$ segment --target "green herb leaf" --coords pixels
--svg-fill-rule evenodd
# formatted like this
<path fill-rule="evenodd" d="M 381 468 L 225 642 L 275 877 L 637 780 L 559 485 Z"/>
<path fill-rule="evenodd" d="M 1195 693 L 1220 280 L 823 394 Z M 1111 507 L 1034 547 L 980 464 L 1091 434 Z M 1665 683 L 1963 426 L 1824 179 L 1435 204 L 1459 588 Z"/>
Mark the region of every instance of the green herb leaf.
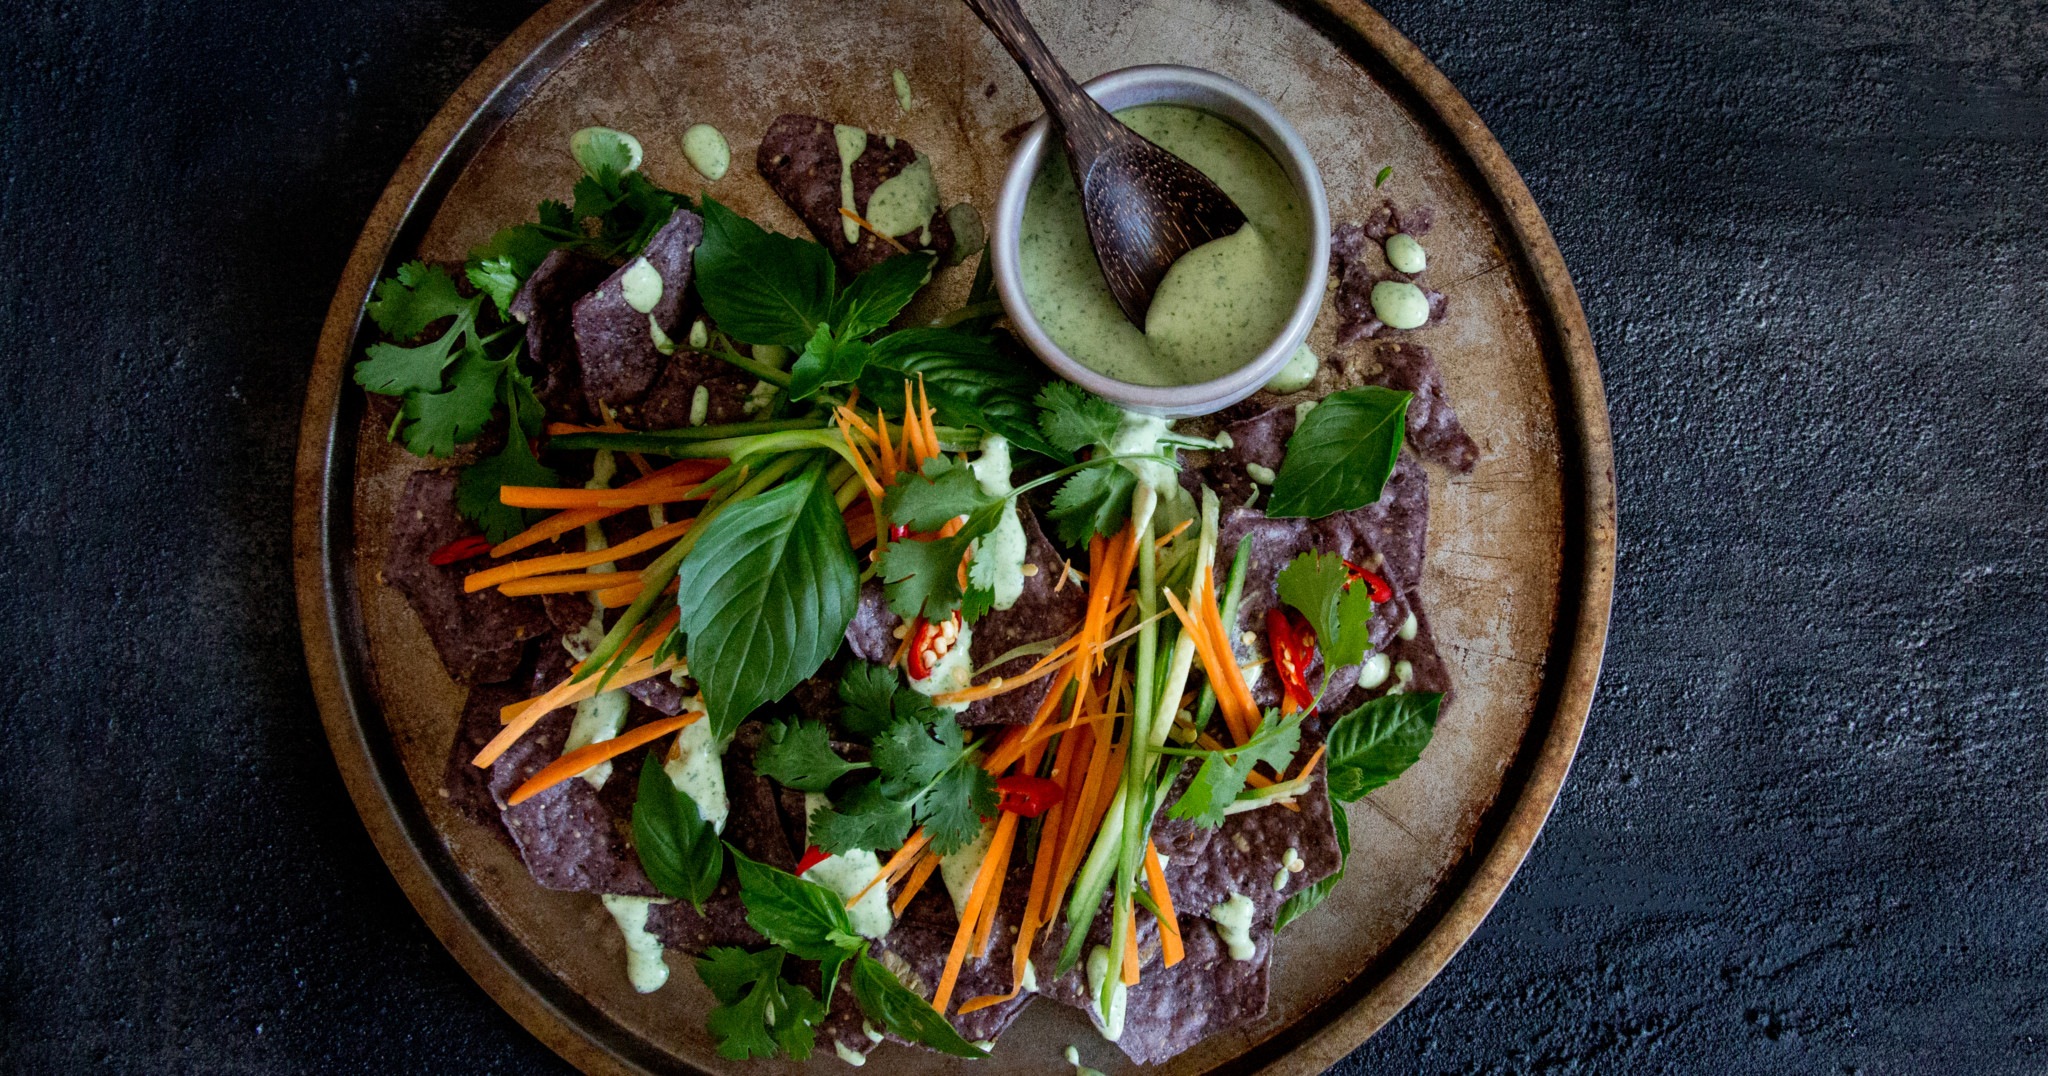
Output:
<path fill-rule="evenodd" d="M 695 961 L 698 974 L 720 1003 L 706 1018 L 720 1056 L 733 1060 L 773 1057 L 783 1052 L 799 1062 L 808 1058 L 815 1045 L 815 1029 L 823 1023 L 830 1009 L 807 989 L 783 980 L 780 973 L 786 954 L 777 948 L 751 955 L 737 948 L 712 948 Z"/>
<path fill-rule="evenodd" d="M 833 304 L 828 319 L 836 327 L 840 340 L 856 340 L 886 327 L 931 277 L 936 258 L 928 253 L 918 252 L 893 256 L 861 273 L 844 289 Z"/>
<path fill-rule="evenodd" d="M 1049 378 L 1042 366 L 1027 357 L 1000 351 L 988 337 L 947 329 L 919 327 L 893 332 L 876 341 L 859 384 L 863 397 L 874 401 L 891 414 L 900 416 L 904 382 L 922 376 L 927 397 L 942 424 L 973 427 L 1003 434 L 1014 445 L 1063 462 L 1067 459 L 1037 430 L 1034 398 Z"/>
<path fill-rule="evenodd" d="M 499 498 L 499 487 L 506 485 L 554 487 L 559 484 L 558 475 L 535 459 L 525 436 L 510 436 L 500 451 L 464 469 L 458 478 L 456 500 L 460 515 L 477 523 L 492 542 L 501 542 L 520 532 L 528 525 L 527 511 L 503 505 Z"/>
<path fill-rule="evenodd" d="M 1276 911 L 1274 929 L 1276 933 L 1291 922 L 1319 905 L 1343 878 L 1351 847 L 1346 813 L 1340 806 L 1332 810 L 1332 820 L 1340 850 L 1340 865 L 1335 873 L 1292 895 Z"/>
<path fill-rule="evenodd" d="M 908 539 L 887 542 L 882 548 L 879 565 L 885 596 L 892 611 L 908 622 L 921 615 L 937 620 L 960 606 L 964 592 L 958 581 L 958 570 L 973 539 L 981 535 L 963 530 L 951 537 L 924 541 Z"/>
<path fill-rule="evenodd" d="M 834 333 L 829 323 L 820 323 L 792 368 L 788 396 L 792 401 L 807 398 L 822 388 L 854 382 L 865 368 L 871 350 L 870 345 L 858 340 L 846 340 Z"/>
<path fill-rule="evenodd" d="M 1094 534 L 1112 535 L 1121 530 L 1128 516 L 1138 477 L 1128 469 L 1120 466 L 1095 468 L 1077 473 L 1066 479 L 1055 495 L 1046 516 L 1055 521 L 1061 541 L 1070 547 L 1083 547 Z"/>
<path fill-rule="evenodd" d="M 440 318 L 462 315 L 474 315 L 477 300 L 461 296 L 454 279 L 443 269 L 417 260 L 401 265 L 395 276 L 378 282 L 373 300 L 366 304 L 366 311 L 379 328 L 395 340 L 412 339 Z"/>
<path fill-rule="evenodd" d="M 823 792 L 838 778 L 857 769 L 867 768 L 871 764 L 849 762 L 839 756 L 831 746 L 829 729 L 823 721 L 799 718 L 788 721 L 778 718 L 766 727 L 753 764 L 757 772 L 788 787 L 808 792 Z"/>
<path fill-rule="evenodd" d="M 815 466 L 797 478 L 724 508 L 705 526 L 677 573 L 681 631 L 686 635 L 688 663 L 704 694 L 716 739 L 724 739 L 761 703 L 781 697 L 816 670 L 837 651 L 857 603 L 858 572 L 843 524 L 821 469 Z"/>
<path fill-rule="evenodd" d="M 1322 653 L 1326 681 L 1331 671 L 1358 663 L 1370 647 L 1369 630 L 1374 606 L 1364 585 L 1351 586 L 1348 568 L 1339 556 L 1311 551 L 1298 556 L 1276 576 L 1279 599 L 1303 613 L 1314 631 L 1317 645 Z"/>
<path fill-rule="evenodd" d="M 950 1055 L 970 1059 L 986 1058 L 988 1053 L 965 1041 L 947 1020 L 922 998 L 902 985 L 887 967 L 863 953 L 855 962 L 852 980 L 855 996 L 864 1013 L 873 1023 L 906 1039 Z"/>
<path fill-rule="evenodd" d="M 866 943 L 855 932 L 841 897 L 827 889 L 779 869 L 752 860 L 736 848 L 731 848 L 749 924 L 772 942 L 801 958 L 815 960 L 833 959 L 841 950 L 858 948 Z"/>
<path fill-rule="evenodd" d="M 1107 446 L 1114 436 L 1123 418 L 1122 412 L 1113 404 L 1069 382 L 1062 380 L 1049 383 L 1035 399 L 1039 410 L 1039 426 L 1048 441 L 1070 455 L 1092 445 Z"/>
<path fill-rule="evenodd" d="M 516 361 L 517 351 L 503 359 L 491 360 L 480 346 L 464 348 L 448 372 L 450 386 L 442 392 L 408 392 L 402 404 L 398 426 L 408 450 L 422 457 L 445 457 L 451 455 L 456 445 L 475 439 L 489 422 L 500 396 L 499 381 Z"/>
<path fill-rule="evenodd" d="M 641 767 L 637 797 L 630 813 L 635 849 L 644 871 L 659 891 L 670 897 L 687 900 L 700 911 L 719 884 L 724 870 L 724 847 L 714 826 L 703 818 L 692 797 L 676 787 L 651 749 Z"/>
<path fill-rule="evenodd" d="M 806 346 L 822 323 L 827 323 L 834 298 L 835 272 L 830 256 L 820 244 L 769 232 L 707 196 L 702 200 L 706 236 L 694 254 L 695 284 L 706 309 L 724 332 L 749 344 L 774 344 L 794 348 Z"/>
<path fill-rule="evenodd" d="M 1007 498 L 986 494 L 972 468 L 942 455 L 926 461 L 921 476 L 902 473 L 884 497 L 884 511 L 890 520 L 919 532 L 935 532 L 957 517 L 971 514 Z"/>
<path fill-rule="evenodd" d="M 901 721 L 928 723 L 938 720 L 941 715 L 931 704 L 929 697 L 901 685 L 899 674 L 889 666 L 856 661 L 849 663 L 839 685 L 839 695 L 845 707 L 839 718 L 840 727 L 847 732 L 869 740 L 884 733 Z"/>
<path fill-rule="evenodd" d="M 1278 772 L 1285 772 L 1300 744 L 1299 726 L 1306 715 L 1305 711 L 1280 722 L 1277 710 L 1269 710 L 1264 718 L 1263 731 L 1242 747 L 1223 751 L 1198 752 L 1205 759 L 1182 798 L 1169 809 L 1169 817 L 1189 820 L 1205 828 L 1215 828 L 1224 821 L 1225 811 L 1241 792 L 1252 769 L 1263 762 Z"/>
<path fill-rule="evenodd" d="M 1402 445 L 1409 394 L 1369 385 L 1331 394 L 1303 418 L 1288 442 L 1285 459 L 1277 475 L 1266 510 L 1268 516 L 1318 518 L 1377 502 Z"/>
<path fill-rule="evenodd" d="M 823 850 L 834 855 L 856 850 L 898 847 L 907 838 L 914 823 L 914 814 L 909 804 L 882 795 L 879 780 L 871 780 L 853 787 L 836 805 L 820 807 L 809 815 L 809 840 Z"/>
<path fill-rule="evenodd" d="M 1327 739 L 1327 779 L 1329 794 L 1340 802 L 1352 802 L 1396 779 L 1418 759 L 1431 740 L 1443 697 L 1438 693 L 1385 695 L 1366 703 L 1333 723 Z"/>
<path fill-rule="evenodd" d="M 1389 165 L 1381 168 L 1375 176 L 1373 184 L 1375 189 L 1380 188 L 1391 175 L 1393 171 L 1393 166 Z"/>
<path fill-rule="evenodd" d="M 1000 796 L 995 789 L 994 778 L 969 756 L 943 772 L 917 804 L 917 818 L 931 837 L 931 848 L 940 855 L 949 855 L 971 842 L 980 833 L 981 819 L 995 816 L 1000 807 Z"/>
<path fill-rule="evenodd" d="M 874 762 L 882 777 L 882 792 L 891 798 L 908 799 L 919 794 L 966 754 L 963 732 L 951 715 L 946 715 L 931 728 L 914 721 L 902 721 L 874 742 Z"/>

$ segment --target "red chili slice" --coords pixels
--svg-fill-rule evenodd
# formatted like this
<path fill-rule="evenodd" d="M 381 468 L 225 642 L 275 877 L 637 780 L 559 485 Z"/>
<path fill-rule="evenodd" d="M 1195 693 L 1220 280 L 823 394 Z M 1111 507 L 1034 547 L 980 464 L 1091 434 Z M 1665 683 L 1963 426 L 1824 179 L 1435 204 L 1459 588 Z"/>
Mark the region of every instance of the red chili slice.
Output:
<path fill-rule="evenodd" d="M 1376 603 L 1384 603 L 1391 600 L 1393 593 L 1391 586 L 1383 577 L 1345 559 L 1344 563 L 1352 579 L 1366 583 L 1370 599 Z"/>
<path fill-rule="evenodd" d="M 493 547 L 488 537 L 474 535 L 456 539 L 448 543 L 430 555 L 429 563 L 436 566 L 445 566 L 475 557 L 487 552 Z"/>
<path fill-rule="evenodd" d="M 829 857 L 829 855 L 814 844 L 806 848 L 805 853 L 798 863 L 794 872 L 798 876 L 802 875 Z"/>
<path fill-rule="evenodd" d="M 961 623 L 958 612 L 953 612 L 946 620 L 934 623 L 921 616 L 913 622 L 910 633 L 910 645 L 907 658 L 907 667 L 913 679 L 922 680 L 929 677 L 939 662 L 958 641 Z"/>
<path fill-rule="evenodd" d="M 1305 623 L 1294 624 L 1281 608 L 1268 610 L 1267 623 L 1272 660 L 1286 693 L 1298 708 L 1307 709 L 1314 703 L 1314 693 L 1308 686 L 1306 675 L 1313 656 L 1313 632 Z"/>
<path fill-rule="evenodd" d="M 1037 818 L 1064 798 L 1064 789 L 1060 784 L 1049 779 L 1027 774 L 1017 774 L 997 779 L 995 787 L 1002 796 L 1001 809 L 1025 818 Z"/>
<path fill-rule="evenodd" d="M 889 537 L 891 541 L 901 541 L 906 539 L 911 533 L 907 525 L 899 524 L 891 526 L 889 530 Z"/>

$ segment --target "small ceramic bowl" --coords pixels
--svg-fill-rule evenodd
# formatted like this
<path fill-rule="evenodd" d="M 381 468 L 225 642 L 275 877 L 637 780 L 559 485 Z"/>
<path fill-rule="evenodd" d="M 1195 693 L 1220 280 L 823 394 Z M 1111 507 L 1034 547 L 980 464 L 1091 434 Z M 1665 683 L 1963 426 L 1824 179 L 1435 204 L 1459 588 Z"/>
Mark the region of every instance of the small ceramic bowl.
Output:
<path fill-rule="evenodd" d="M 1310 332 L 1324 298 L 1331 229 L 1327 198 L 1315 163 L 1301 138 L 1271 103 L 1240 84 L 1214 72 L 1178 65 L 1147 65 L 1102 74 L 1083 87 L 1109 111 L 1150 104 L 1177 104 L 1220 116 L 1248 134 L 1273 156 L 1308 207 L 1310 265 L 1293 310 L 1279 335 L 1252 360 L 1223 377 L 1188 385 L 1148 386 L 1119 381 L 1095 371 L 1060 349 L 1048 336 L 1025 302 L 1019 263 L 1019 240 L 1027 193 L 1050 149 L 1056 149 L 1048 117 L 1041 117 L 1022 138 L 1010 164 L 998 199 L 990 247 L 998 293 L 1014 328 L 1032 350 L 1055 372 L 1129 409 L 1172 417 L 1209 414 L 1251 395 L 1275 375 Z"/>

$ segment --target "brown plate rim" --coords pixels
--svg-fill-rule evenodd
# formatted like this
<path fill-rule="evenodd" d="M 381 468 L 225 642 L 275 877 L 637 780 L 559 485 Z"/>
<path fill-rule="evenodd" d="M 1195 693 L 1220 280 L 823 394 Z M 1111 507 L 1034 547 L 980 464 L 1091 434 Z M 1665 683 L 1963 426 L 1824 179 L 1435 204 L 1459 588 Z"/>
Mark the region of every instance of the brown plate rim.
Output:
<path fill-rule="evenodd" d="M 640 0 L 554 0 L 517 29 L 463 83 L 418 139 L 378 200 L 339 280 L 310 373 L 295 475 L 294 566 L 302 635 L 317 706 L 341 775 L 374 844 L 415 909 L 476 982 L 537 1038 L 583 1072 L 606 1075 L 699 1072 L 651 1046 L 569 988 L 497 920 L 441 842 L 403 769 L 371 683 L 353 559 L 354 443 L 364 397 L 348 386 L 349 358 L 359 350 L 371 288 L 418 240 L 461 170 L 538 86 Z M 1347 986 L 1261 1044 L 1215 1070 L 1283 1076 L 1320 1072 L 1353 1050 L 1418 994 L 1469 938 L 1504 890 L 1541 830 L 1574 757 L 1597 684 L 1610 612 L 1615 559 L 1616 511 L 1611 437 L 1603 387 L 1584 314 L 1555 241 L 1516 169 L 1469 104 L 1408 40 L 1360 0 L 1279 0 L 1377 78 L 1428 130 L 1506 232 L 1504 250 L 1533 298 L 1558 418 L 1564 529 L 1558 612 L 1530 728 L 1467 852 L 1453 865 L 1422 912 Z"/>

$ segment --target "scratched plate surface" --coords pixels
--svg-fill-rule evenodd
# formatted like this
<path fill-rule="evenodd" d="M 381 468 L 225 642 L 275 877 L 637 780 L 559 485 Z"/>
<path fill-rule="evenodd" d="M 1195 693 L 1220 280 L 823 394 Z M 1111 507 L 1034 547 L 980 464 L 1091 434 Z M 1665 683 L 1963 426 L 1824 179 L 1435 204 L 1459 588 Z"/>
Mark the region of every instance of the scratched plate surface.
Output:
<path fill-rule="evenodd" d="M 1405 102 L 1298 15 L 1260 0 L 1082 0 L 1030 5 L 1044 38 L 1081 79 L 1135 63 L 1184 63 L 1223 72 L 1273 100 L 1316 152 L 1336 221 L 1361 219 L 1383 197 L 1436 210 L 1427 281 L 1449 295 L 1448 322 L 1413 335 L 1437 351 L 1456 408 L 1485 453 L 1473 475 L 1451 478 L 1433 467 L 1426 598 L 1456 687 L 1433 744 L 1413 771 L 1351 809 L 1355 851 L 1349 876 L 1324 906 L 1280 937 L 1268 1017 L 1246 1031 L 1220 1035 L 1163 1067 L 1175 1073 L 1206 1071 L 1246 1054 L 1366 970 L 1440 891 L 1494 803 L 1532 721 L 1559 605 L 1567 476 L 1560 461 L 1558 409 L 1543 352 L 1538 299 L 1507 265 L 1506 233 Z M 907 138 L 931 156 L 946 201 L 968 200 L 990 215 L 1014 130 L 1041 111 L 1020 74 L 964 6 L 944 2 L 807 0 L 784 5 L 656 0 L 626 13 L 537 86 L 458 178 L 427 226 L 418 256 L 452 262 L 502 224 L 530 218 L 538 198 L 566 196 L 578 173 L 565 148 L 570 131 L 597 123 L 637 133 L 651 178 L 686 193 L 706 189 L 726 204 L 788 233 L 803 229 L 752 168 L 757 140 L 775 114 L 797 110 Z M 505 847 L 446 807 L 440 777 L 464 690 L 448 680 L 398 592 L 377 584 L 394 500 L 415 460 L 386 443 L 374 410 L 357 437 L 355 557 L 373 682 L 409 780 L 439 835 L 495 917 L 557 977 L 665 1058 L 704 1070 L 770 1072 L 800 1065 L 724 1062 L 711 1051 L 702 1023 L 709 996 L 681 958 L 666 989 L 641 997 L 626 985 L 622 942 L 596 898 L 540 890 Z M 1113 1073 L 1132 1067 L 1075 1012 L 1041 1000 L 1010 1031 L 981 1073 L 1046 1071 L 1072 1041 L 1090 1064 Z M 1311 342 L 1327 361 L 1313 395 L 1351 384 L 1374 368 L 1371 343 L 1335 350 L 1328 307 Z M 709 185 L 684 161 L 678 135 L 693 122 L 715 124 L 732 144 L 733 168 Z M 922 1071 L 959 1063 L 886 1045 L 874 1063 Z M 972 265 L 942 274 L 932 302 L 952 304 L 966 288 Z M 906 72 L 916 99 L 906 115 L 891 90 L 891 68 Z M 1392 178 L 1376 193 L 1373 174 L 1390 164 Z M 838 1066 L 828 1052 L 808 1067 Z"/>

